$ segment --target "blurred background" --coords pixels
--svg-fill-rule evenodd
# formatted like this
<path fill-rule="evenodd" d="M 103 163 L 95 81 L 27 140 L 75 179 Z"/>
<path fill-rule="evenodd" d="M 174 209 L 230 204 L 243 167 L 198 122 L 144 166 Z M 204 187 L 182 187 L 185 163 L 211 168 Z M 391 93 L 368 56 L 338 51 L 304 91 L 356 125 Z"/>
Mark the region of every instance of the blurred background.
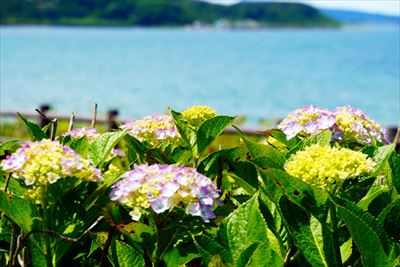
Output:
<path fill-rule="evenodd" d="M 17 111 L 29 114 L 42 105 L 43 111 L 50 107 L 51 113 L 67 116 L 73 112 L 78 116 L 90 117 L 93 103 L 98 103 L 99 117 L 116 116 L 121 120 L 132 119 L 156 113 L 164 113 L 170 107 L 178 111 L 193 105 L 210 105 L 221 114 L 240 116 L 246 127 L 257 129 L 273 125 L 293 109 L 311 104 L 332 109 L 341 105 L 351 105 L 362 109 L 372 118 L 384 126 L 395 128 L 399 121 L 400 86 L 400 6 L 399 0 L 367 1 L 358 0 L 350 1 L 323 0 L 319 1 L 245 1 L 223 0 L 201 1 L 126 0 L 120 1 L 98 0 L 1 0 L 0 5 L 0 78 L 1 130 L 4 135 L 10 135 L 12 119 L 9 115 Z"/>

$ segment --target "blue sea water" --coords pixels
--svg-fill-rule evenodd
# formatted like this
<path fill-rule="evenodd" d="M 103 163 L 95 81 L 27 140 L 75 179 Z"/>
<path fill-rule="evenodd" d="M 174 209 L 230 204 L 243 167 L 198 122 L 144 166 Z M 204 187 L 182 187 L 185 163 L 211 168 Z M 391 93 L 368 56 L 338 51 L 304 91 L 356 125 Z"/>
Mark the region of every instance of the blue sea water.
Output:
<path fill-rule="evenodd" d="M 0 64 L 1 110 L 31 111 L 42 103 L 50 103 L 57 112 L 68 114 L 73 111 L 79 115 L 90 115 L 94 101 L 98 103 L 100 113 L 105 113 L 108 109 L 117 108 L 122 118 L 134 118 L 155 113 L 164 113 L 169 106 L 179 111 L 191 105 L 204 104 L 212 106 L 221 114 L 244 115 L 249 118 L 249 124 L 256 124 L 260 118 L 276 118 L 285 116 L 289 111 L 304 105 L 313 104 L 333 109 L 340 105 L 352 105 L 363 109 L 374 119 L 384 125 L 396 125 L 399 119 L 400 85 L 400 36 L 399 27 L 366 27 L 335 29 L 277 29 L 228 31 L 214 30 L 117 28 L 52 27 L 28 26 L 2 26 L 0 30 Z"/>

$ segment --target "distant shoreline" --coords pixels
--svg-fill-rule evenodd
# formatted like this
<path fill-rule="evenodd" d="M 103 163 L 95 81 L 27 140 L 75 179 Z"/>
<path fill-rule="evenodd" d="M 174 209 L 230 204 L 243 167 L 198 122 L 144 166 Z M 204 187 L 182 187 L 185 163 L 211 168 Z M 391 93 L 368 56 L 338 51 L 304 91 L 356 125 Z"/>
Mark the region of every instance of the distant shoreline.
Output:
<path fill-rule="evenodd" d="M 383 28 L 399 28 L 400 26 L 399 24 L 389 23 L 353 23 L 351 24 L 343 24 L 338 27 L 328 27 L 314 26 L 310 27 L 294 26 L 267 26 L 255 28 L 236 27 L 226 28 L 206 27 L 202 27 L 198 28 L 189 26 L 159 26 L 117 25 L 108 25 L 66 24 L 0 24 L 0 28 L 22 28 L 26 27 L 45 28 L 83 28 L 96 29 L 94 28 L 103 29 L 121 29 L 154 30 L 174 30 L 205 31 L 247 31 L 290 30 L 345 30 L 358 29 Z"/>

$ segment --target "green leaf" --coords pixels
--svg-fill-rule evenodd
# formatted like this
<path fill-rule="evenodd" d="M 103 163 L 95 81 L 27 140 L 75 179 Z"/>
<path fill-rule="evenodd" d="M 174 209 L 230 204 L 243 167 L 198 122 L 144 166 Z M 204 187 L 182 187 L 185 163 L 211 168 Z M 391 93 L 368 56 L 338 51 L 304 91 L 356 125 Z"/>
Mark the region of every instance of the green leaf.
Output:
<path fill-rule="evenodd" d="M 227 263 L 231 261 L 237 267 L 239 263 L 243 263 L 244 259 L 249 259 L 258 260 L 256 258 L 264 254 L 265 266 L 274 266 L 278 262 L 282 265 L 284 260 L 272 249 L 270 245 L 266 246 L 260 246 L 261 244 L 269 242 L 267 232 L 267 227 L 259 209 L 258 196 L 257 192 L 252 198 L 243 204 L 226 218 L 222 222 L 218 231 L 218 236 L 231 256 L 222 259 Z M 255 247 L 260 251 L 254 256 L 256 250 Z"/>
<path fill-rule="evenodd" d="M 383 225 L 387 233 L 395 240 L 400 243 L 400 226 L 399 228 L 400 222 L 400 197 L 398 196 L 396 200 L 389 205 L 384 210 L 379 216 L 378 219 L 382 226 Z"/>
<path fill-rule="evenodd" d="M 148 162 L 150 164 L 172 164 L 173 162 L 172 158 L 171 158 L 164 152 L 157 148 L 153 148 L 153 149 L 148 150 L 146 154 L 146 162 Z"/>
<path fill-rule="evenodd" d="M 30 135 L 33 140 L 35 141 L 39 141 L 43 139 L 47 139 L 48 137 L 45 132 L 43 132 L 41 128 L 37 125 L 27 120 L 19 113 L 17 113 L 20 118 L 27 127 Z"/>
<path fill-rule="evenodd" d="M 217 174 L 220 168 L 220 161 L 225 162 L 229 162 L 238 161 L 243 157 L 245 156 L 246 152 L 244 148 L 231 148 L 229 149 L 224 149 L 216 151 L 210 154 L 200 163 L 198 169 L 197 167 L 197 171 L 207 176 L 207 177 L 211 177 Z"/>
<path fill-rule="evenodd" d="M 171 113 L 178 131 L 183 139 L 192 147 L 194 146 L 195 142 L 195 134 L 194 130 L 189 127 L 188 123 L 184 118 L 182 114 L 173 110 L 171 110 Z"/>
<path fill-rule="evenodd" d="M 282 197 L 279 202 L 279 206 L 280 206 L 283 217 L 288 227 L 289 232 L 294 240 L 297 246 L 300 250 L 308 262 L 313 266 L 328 266 L 324 254 L 322 245 L 321 228 L 318 224 L 318 220 L 311 220 L 312 217 L 303 209 L 302 209 L 297 205 L 293 203 L 286 198 Z"/>
<path fill-rule="evenodd" d="M 343 263 L 347 261 L 350 257 L 353 251 L 352 250 L 352 243 L 353 243 L 351 238 L 348 239 L 348 240 L 341 245 L 340 250 L 341 255 Z"/>
<path fill-rule="evenodd" d="M 5 155 L 6 151 L 10 151 L 11 152 L 18 144 L 19 140 L 9 140 L 0 144 L 0 156 L 1 156 Z"/>
<path fill-rule="evenodd" d="M 217 242 L 215 238 L 210 237 L 206 235 L 201 235 L 197 236 L 193 236 L 194 242 L 202 258 L 204 265 L 207 266 L 214 255 L 219 255 L 221 256 L 228 261 L 230 256 L 222 245 Z"/>
<path fill-rule="evenodd" d="M 3 191 L 0 191 L 0 206 L 2 211 L 13 221 L 21 228 L 24 233 L 26 233 L 32 230 L 34 223 L 34 219 L 40 219 L 36 217 L 34 206 L 27 200 L 14 196 Z"/>
<path fill-rule="evenodd" d="M 116 227 L 118 229 L 122 232 L 128 235 L 129 235 L 130 238 L 136 242 L 143 242 L 145 238 L 149 238 L 150 236 L 154 234 L 154 229 L 151 227 L 143 223 L 137 222 L 131 222 L 127 224 L 117 224 Z"/>
<path fill-rule="evenodd" d="M 89 142 L 87 138 L 87 137 L 84 136 L 78 139 L 72 139 L 68 145 L 70 147 L 75 151 L 81 155 L 84 156 L 86 156 L 89 146 Z"/>
<path fill-rule="evenodd" d="M 373 185 L 368 192 L 367 195 L 362 198 L 356 205 L 364 210 L 368 210 L 368 207 L 370 203 L 380 195 L 389 191 L 389 188 L 385 186 L 375 185 Z"/>
<path fill-rule="evenodd" d="M 145 262 L 142 256 L 137 252 L 130 246 L 127 244 L 120 241 L 116 240 L 116 254 L 118 261 L 118 265 L 121 267 L 141 267 L 145 266 Z"/>
<path fill-rule="evenodd" d="M 262 214 L 266 222 L 268 227 L 273 234 L 277 237 L 280 237 L 280 234 L 278 232 L 277 227 L 276 225 L 278 220 L 278 216 L 274 217 L 271 211 L 272 209 L 271 207 L 272 205 L 270 201 L 264 191 L 266 190 L 261 190 L 259 194 L 259 207 Z"/>
<path fill-rule="evenodd" d="M 396 152 L 394 152 L 389 159 L 389 162 L 392 174 L 392 183 L 398 193 L 400 193 L 400 154 Z"/>
<path fill-rule="evenodd" d="M 251 245 L 241 253 L 239 258 L 236 263 L 235 266 L 242 267 L 242 266 L 246 266 L 250 259 L 253 255 L 257 248 L 259 247 L 260 243 L 254 243 Z"/>
<path fill-rule="evenodd" d="M 328 196 L 326 192 L 319 188 L 313 187 L 302 181 L 296 178 L 291 176 L 285 172 L 280 170 L 274 169 L 264 171 L 260 171 L 260 175 L 264 182 L 267 186 L 272 183 L 276 185 L 276 186 L 288 199 L 304 208 L 314 215 L 318 219 L 323 221 L 327 213 L 326 203 Z M 278 197 L 280 195 L 275 195 Z M 276 201 L 277 199 L 273 200 Z"/>
<path fill-rule="evenodd" d="M 141 142 L 137 139 L 129 134 L 124 135 L 125 149 L 125 153 L 129 162 L 129 163 L 136 162 L 137 162 L 139 158 L 139 162 L 144 161 L 145 156 L 147 151 L 150 147 L 145 144 Z"/>
<path fill-rule="evenodd" d="M 29 266 L 38 267 L 43 267 L 47 266 L 46 256 L 45 255 L 43 250 L 40 245 L 33 237 L 34 236 L 30 236 L 27 241 L 27 249 L 28 247 L 31 263 L 30 261 L 31 265 Z"/>
<path fill-rule="evenodd" d="M 231 171 L 234 175 L 232 175 L 232 177 L 238 184 L 238 185 L 242 187 L 251 194 L 254 194 L 256 189 L 257 189 L 259 184 L 258 179 L 258 173 L 256 168 L 252 163 L 245 161 L 240 161 L 236 162 L 230 162 L 229 164 Z"/>
<path fill-rule="evenodd" d="M 126 134 L 127 133 L 123 131 L 120 131 L 116 132 L 108 132 L 103 134 L 95 139 L 89 146 L 88 153 L 88 157 L 94 165 L 99 166 L 101 167 L 109 155 L 111 151 L 116 145 Z"/>
<path fill-rule="evenodd" d="M 299 140 L 299 138 L 297 137 L 292 138 L 289 140 L 287 140 L 287 137 L 285 133 L 283 133 L 283 131 L 279 129 L 270 129 L 264 132 L 267 136 L 271 136 L 284 145 L 288 148 L 290 149 L 294 147 L 298 144 Z"/>
<path fill-rule="evenodd" d="M 345 180 L 341 190 L 340 189 L 339 196 L 341 197 L 354 202 L 355 203 L 357 203 L 367 195 L 373 185 L 375 180 L 376 180 L 376 177 L 360 177 L 356 180 L 350 179 Z M 360 178 L 365 178 L 363 179 L 360 182 Z"/>
<path fill-rule="evenodd" d="M 322 146 L 329 146 L 332 135 L 331 131 L 327 130 L 325 130 L 317 134 L 311 136 L 305 139 L 299 143 L 292 149 L 290 150 L 288 154 L 293 154 L 300 150 L 304 150 L 305 148 L 314 144 L 318 144 Z"/>
<path fill-rule="evenodd" d="M 384 246 L 388 246 L 389 244 L 388 240 L 382 226 L 380 226 L 379 221 L 367 212 L 363 211 L 354 204 L 346 200 L 332 197 L 332 201 L 336 206 L 339 214 L 346 224 L 352 237 L 361 255 L 364 266 L 390 266 L 389 259 L 385 252 Z"/>
<path fill-rule="evenodd" d="M 282 152 L 270 145 L 267 145 L 254 142 L 242 136 L 246 146 L 248 149 L 254 160 L 254 163 L 261 168 L 270 168 L 283 169 L 286 160 Z"/>
<path fill-rule="evenodd" d="M 8 182 L 8 192 L 12 192 L 14 196 L 23 196 L 27 189 L 23 186 L 20 184 L 22 183 L 20 180 L 14 179 L 11 176 Z M 6 179 L 8 178 L 4 177 L 0 172 L 0 188 L 4 189 L 5 187 Z M 9 175 L 11 174 L 6 174 Z"/>
<path fill-rule="evenodd" d="M 378 148 L 374 153 L 373 159 L 376 164 L 375 168 L 371 176 L 375 176 L 379 174 L 382 169 L 387 162 L 389 158 L 393 152 L 395 148 L 395 144 L 393 144 L 384 146 Z"/>
<path fill-rule="evenodd" d="M 272 250 L 270 246 L 271 246 L 269 242 L 263 242 L 265 243 L 258 244 L 256 248 L 247 262 L 246 261 L 244 265 L 241 266 L 283 266 L 283 259 Z"/>
<path fill-rule="evenodd" d="M 168 267 L 173 267 L 182 266 L 194 259 L 200 257 L 197 252 L 195 246 L 194 248 L 193 243 L 191 246 L 187 244 L 181 245 L 181 244 L 176 246 L 164 254 L 163 259 L 167 266 Z"/>
<path fill-rule="evenodd" d="M 310 217 L 310 227 L 311 233 L 313 237 L 314 241 L 315 244 L 318 249 L 319 253 L 320 254 L 322 259 L 324 259 L 324 242 L 322 226 L 321 224 L 315 217 L 311 216 Z"/>
<path fill-rule="evenodd" d="M 127 145 L 132 148 L 135 152 L 141 155 L 147 154 L 146 153 L 149 147 L 147 147 L 137 139 L 134 137 L 128 134 L 127 133 L 124 137 L 124 139 Z"/>
<path fill-rule="evenodd" d="M 197 132 L 197 146 L 199 155 L 201 155 L 204 151 L 211 143 L 216 137 L 220 135 L 229 124 L 233 121 L 235 117 L 223 116 L 217 116 L 212 118 L 205 121 L 199 128 Z"/>

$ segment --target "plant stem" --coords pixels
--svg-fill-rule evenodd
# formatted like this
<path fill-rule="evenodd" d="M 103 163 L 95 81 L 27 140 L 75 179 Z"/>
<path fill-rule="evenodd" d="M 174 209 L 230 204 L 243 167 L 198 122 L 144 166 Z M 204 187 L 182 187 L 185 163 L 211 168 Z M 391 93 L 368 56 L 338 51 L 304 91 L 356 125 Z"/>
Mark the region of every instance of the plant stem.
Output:
<path fill-rule="evenodd" d="M 290 247 L 286 254 L 284 261 L 284 266 L 289 266 L 290 260 L 293 255 L 294 255 L 295 251 L 293 247 Z"/>
<path fill-rule="evenodd" d="M 335 260 L 338 265 L 336 266 L 342 266 L 342 262 L 339 244 L 337 229 L 337 221 L 336 208 L 335 206 L 331 201 L 330 206 L 330 213 L 331 225 L 333 242 L 334 256 L 336 260 Z"/>
<path fill-rule="evenodd" d="M 47 186 L 45 186 L 43 191 L 42 194 L 41 204 L 43 220 L 43 228 L 46 229 L 50 229 L 49 226 L 49 216 L 48 212 L 47 191 Z M 46 259 L 46 263 L 48 267 L 52 266 L 52 255 L 50 241 L 50 236 L 44 234 L 43 239 L 44 237 L 44 242 Z"/>
<path fill-rule="evenodd" d="M 15 222 L 12 222 L 12 233 L 11 237 L 10 250 L 9 254 L 10 258 L 9 266 L 15 266 L 18 252 L 17 247 L 17 242 L 20 228 L 19 230 L 19 228 Z"/>
<path fill-rule="evenodd" d="M 221 190 L 222 185 L 223 171 L 223 158 L 221 157 L 219 157 L 218 162 L 218 168 L 217 185 L 217 189 L 220 190 Z"/>
<path fill-rule="evenodd" d="M 4 192 L 6 193 L 8 191 L 8 187 L 9 183 L 12 173 L 9 173 L 6 179 L 5 183 Z"/>
<path fill-rule="evenodd" d="M 176 231 L 173 236 L 163 251 L 160 251 L 161 249 L 159 245 L 161 238 L 161 232 L 164 228 L 165 225 L 169 219 L 172 213 L 171 209 L 168 213 L 161 221 L 157 222 L 156 218 L 152 217 L 151 218 L 156 229 L 156 239 L 155 248 L 152 255 L 152 266 L 155 267 L 159 266 L 159 264 L 161 260 L 163 255 L 168 248 L 175 237 L 176 233 Z"/>
<path fill-rule="evenodd" d="M 115 229 L 113 226 L 112 228 L 109 232 L 107 238 L 101 257 L 100 262 L 100 267 L 104 267 L 107 266 L 107 256 L 109 248 L 111 244 L 112 240 L 115 230 Z"/>

